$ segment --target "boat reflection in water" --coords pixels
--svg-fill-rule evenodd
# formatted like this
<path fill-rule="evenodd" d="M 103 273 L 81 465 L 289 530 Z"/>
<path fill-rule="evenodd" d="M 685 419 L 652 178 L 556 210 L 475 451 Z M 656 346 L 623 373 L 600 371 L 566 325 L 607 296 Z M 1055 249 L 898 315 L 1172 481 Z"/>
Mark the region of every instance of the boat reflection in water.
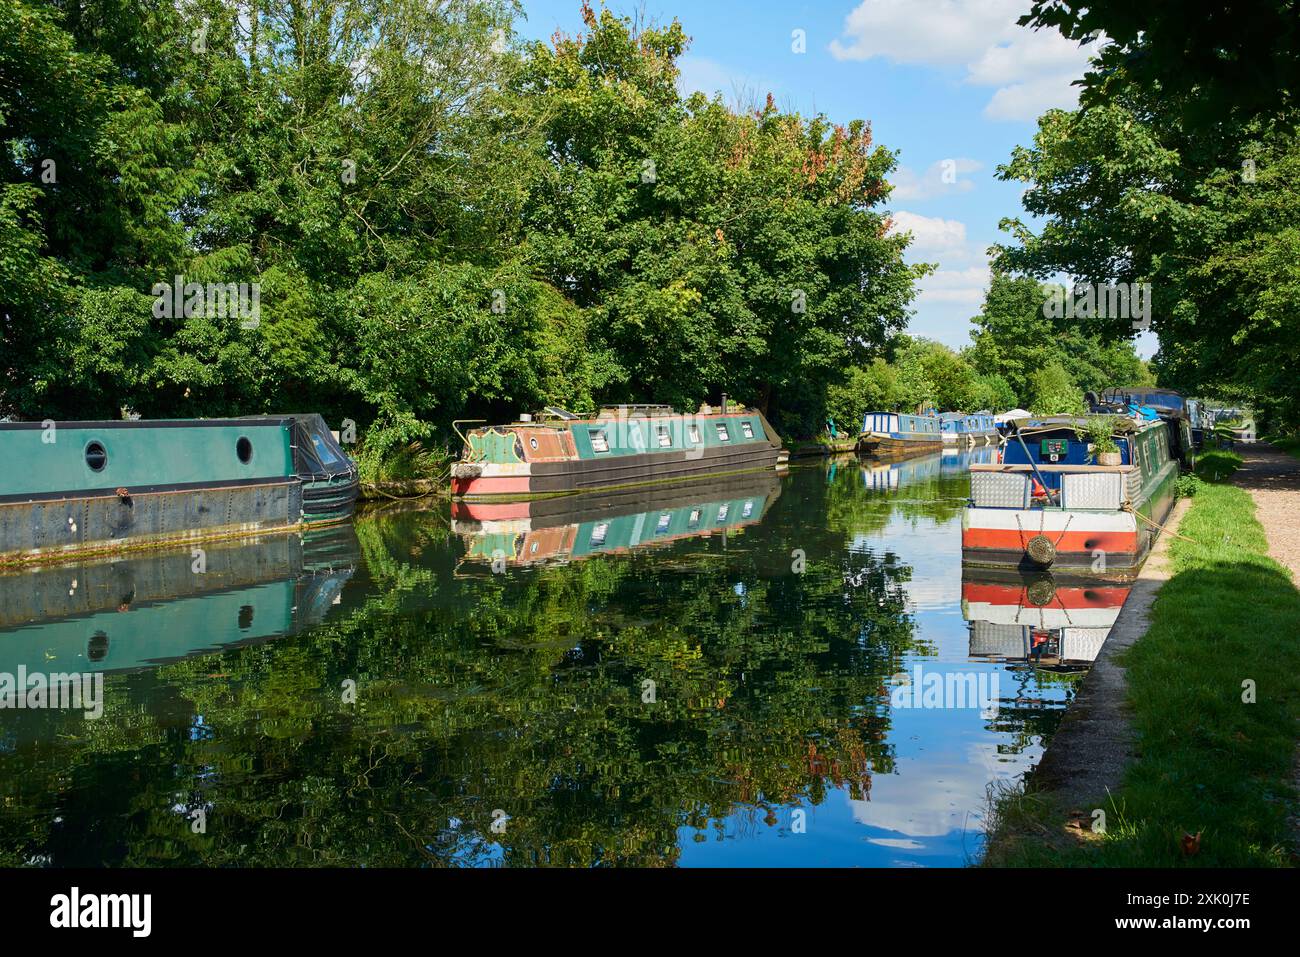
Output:
<path fill-rule="evenodd" d="M 998 577 L 985 573 L 975 578 L 966 570 L 962 584 L 962 611 L 970 627 L 969 652 L 972 658 L 1024 661 L 1035 667 L 1060 672 L 1084 672 L 1093 664 L 1129 593 L 1131 585 L 1059 581 L 1047 575 L 1035 578 Z"/>
<path fill-rule="evenodd" d="M 452 503 L 452 530 L 466 541 L 465 563 L 478 563 L 477 571 L 501 571 L 508 566 L 522 566 L 579 560 L 598 554 L 615 554 L 689 538 L 720 534 L 758 523 L 781 492 L 780 474 L 769 471 L 669 486 L 644 487 L 575 496 L 509 503 L 477 503 L 458 501 Z"/>
<path fill-rule="evenodd" d="M 324 620 L 360 561 L 358 542 L 351 523 L 321 529 L 233 542 L 213 543 L 202 549 L 175 549 L 107 561 L 83 561 L 0 575 L 0 673 L 15 674 L 21 665 L 29 672 L 114 672 L 134 670 L 304 630 Z"/>
<path fill-rule="evenodd" d="M 888 462 L 865 459 L 860 462 L 861 471 L 864 488 L 873 491 L 891 491 L 943 475 L 964 473 L 971 464 L 995 463 L 998 450 L 994 445 L 970 449 L 951 447 L 924 457 Z"/>

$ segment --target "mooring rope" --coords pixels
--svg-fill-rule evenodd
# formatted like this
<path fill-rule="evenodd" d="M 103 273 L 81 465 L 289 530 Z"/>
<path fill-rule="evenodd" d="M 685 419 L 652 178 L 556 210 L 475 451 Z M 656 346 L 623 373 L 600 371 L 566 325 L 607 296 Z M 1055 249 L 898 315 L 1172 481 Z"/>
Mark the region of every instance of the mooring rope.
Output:
<path fill-rule="evenodd" d="M 1174 537 L 1193 544 L 1202 545 L 1202 543 L 1182 535 L 1169 529 L 1164 525 L 1144 516 L 1132 507 L 1131 502 L 1125 501 L 1121 506 L 1121 511 L 1129 512 L 1142 521 Z"/>

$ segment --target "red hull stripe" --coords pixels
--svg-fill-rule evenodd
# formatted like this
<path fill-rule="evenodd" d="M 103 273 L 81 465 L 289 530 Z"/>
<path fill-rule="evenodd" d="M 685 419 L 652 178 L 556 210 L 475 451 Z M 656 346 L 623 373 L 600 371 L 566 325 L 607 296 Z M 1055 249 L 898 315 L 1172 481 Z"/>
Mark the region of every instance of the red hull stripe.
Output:
<path fill-rule="evenodd" d="M 526 501 L 503 503 L 487 503 L 477 502 L 471 503 L 456 501 L 452 503 L 452 517 L 459 520 L 495 521 L 525 519 L 530 517 L 530 502 Z"/>
<path fill-rule="evenodd" d="M 1090 588 L 1058 587 L 1048 607 L 1063 607 L 1069 609 L 1100 608 L 1118 608 L 1122 606 L 1130 589 L 1111 587 Z M 1024 591 L 1020 586 L 995 583 L 982 583 L 968 582 L 963 584 L 963 600 L 974 603 L 986 603 L 991 605 L 1016 606 L 1021 604 Z"/>
<path fill-rule="evenodd" d="M 1059 536 L 1050 532 L 1044 533 L 1056 546 L 1057 554 L 1078 553 L 1091 554 L 1095 549 L 1118 554 L 1135 554 L 1138 548 L 1138 538 L 1136 532 L 1094 531 L 1071 531 Z M 1029 541 L 1037 534 L 1037 530 L 1027 530 L 1023 533 L 1015 529 L 968 528 L 963 530 L 962 547 L 966 549 L 1024 550 Z"/>
<path fill-rule="evenodd" d="M 502 476 L 498 477 L 483 477 L 472 479 L 453 479 L 452 485 L 453 495 L 469 495 L 526 493 L 530 491 L 530 478 L 526 476 Z"/>

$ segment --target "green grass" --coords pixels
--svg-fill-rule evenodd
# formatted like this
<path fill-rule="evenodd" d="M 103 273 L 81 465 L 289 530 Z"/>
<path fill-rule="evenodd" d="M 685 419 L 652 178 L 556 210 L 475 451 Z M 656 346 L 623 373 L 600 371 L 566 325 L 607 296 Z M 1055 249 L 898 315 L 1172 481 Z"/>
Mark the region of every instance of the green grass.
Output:
<path fill-rule="evenodd" d="M 1289 436 L 1277 434 L 1273 434 L 1262 438 L 1273 447 L 1285 452 L 1293 457 L 1300 458 L 1300 436 Z"/>
<path fill-rule="evenodd" d="M 988 863 L 1015 866 L 1285 866 L 1293 863 L 1286 815 L 1296 796 L 1291 786 L 1300 708 L 1300 597 L 1286 569 L 1267 556 L 1267 543 L 1249 493 L 1223 483 L 1240 458 L 1218 450 L 1202 457 L 1197 470 L 1201 478 L 1178 533 L 1193 541 L 1173 540 L 1170 555 L 1174 574 L 1157 595 L 1149 631 L 1124 656 L 1138 755 L 1128 770 L 1120 792 L 1089 805 L 1107 811 L 1106 834 L 1084 842 L 1064 837 L 1065 808 L 1056 807 L 1048 794 L 1001 794 L 992 807 L 995 838 Z M 1200 833 L 1199 851 L 1189 855 L 1183 849 L 1183 837 Z M 1254 682 L 1255 703 L 1244 703 L 1243 682 Z M 1203 481 L 1217 471 L 1222 481 Z"/>

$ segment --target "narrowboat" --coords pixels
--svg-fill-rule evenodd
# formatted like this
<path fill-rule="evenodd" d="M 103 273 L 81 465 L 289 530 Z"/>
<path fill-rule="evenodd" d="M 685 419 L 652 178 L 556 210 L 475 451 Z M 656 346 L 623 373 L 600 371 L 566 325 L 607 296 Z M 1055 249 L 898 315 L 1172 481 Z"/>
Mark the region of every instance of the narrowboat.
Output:
<path fill-rule="evenodd" d="M 1024 662 L 1054 671 L 1083 671 L 1095 661 L 1132 587 L 1117 583 L 1072 583 L 1055 581 L 1050 575 L 1032 578 L 1008 575 L 1005 579 L 965 573 L 962 582 L 962 613 L 969 626 L 969 653 L 972 657 Z"/>
<path fill-rule="evenodd" d="M 774 429 L 760 412 L 726 404 L 717 412 L 705 406 L 695 415 L 679 413 L 665 405 L 623 405 L 603 408 L 596 416 L 581 417 L 552 406 L 536 417 L 527 414 L 512 424 L 474 428 L 461 435 L 464 442 L 462 457 L 451 469 L 453 497 L 466 500 L 525 499 L 771 469 L 786 465 L 788 455 Z"/>
<path fill-rule="evenodd" d="M 465 562 L 481 564 L 499 563 L 495 571 L 518 567 L 571 562 L 597 555 L 626 554 L 642 548 L 660 546 L 685 539 L 729 533 L 759 523 L 781 492 L 781 477 L 775 471 L 705 479 L 687 484 L 656 485 L 522 501 L 453 501 L 451 511 L 453 532 L 465 539 Z"/>
<path fill-rule="evenodd" d="M 0 423 L 0 460 L 19 466 L 0 471 L 0 565 L 62 560 L 84 555 L 164 545 L 173 542 L 211 540 L 332 523 L 346 519 L 353 511 L 359 488 L 358 470 L 317 414 L 224 419 L 42 422 Z"/>
<path fill-rule="evenodd" d="M 967 446 L 995 444 L 999 440 L 1000 435 L 991 412 L 982 411 L 971 414 L 957 412 L 951 413 L 941 413 L 939 417 L 943 444 L 948 445 L 963 445 Z"/>
<path fill-rule="evenodd" d="M 1192 417 L 1200 405 L 1184 398 L 1179 392 L 1167 389 L 1133 389 L 1111 388 L 1098 395 L 1090 392 L 1085 394 L 1085 401 L 1093 413 L 1129 415 L 1135 417 L 1160 418 L 1169 424 L 1168 438 L 1172 457 L 1190 468 L 1194 463 L 1194 456 L 1198 447 L 1193 432 Z"/>
<path fill-rule="evenodd" d="M 858 440 L 857 451 L 862 454 L 884 457 L 903 457 L 941 450 L 943 442 L 939 418 L 934 416 L 887 412 L 868 412 L 864 416 L 862 429 Z"/>
<path fill-rule="evenodd" d="M 963 513 L 962 561 L 973 566 L 1033 570 L 1054 569 L 1118 580 L 1135 576 L 1173 504 L 1179 466 L 1172 456 L 1168 423 L 1160 419 L 1142 421 L 1114 416 L 1107 417 L 1118 452 L 1098 455 L 1087 439 L 1090 418 L 1058 417 L 1012 421 L 997 463 L 971 465 L 971 496 Z M 1117 460 L 1117 464 L 1099 464 L 1102 458 Z"/>
<path fill-rule="evenodd" d="M 359 546 L 351 523 L 253 539 L 207 543 L 197 556 L 193 547 L 171 547 L 140 554 L 102 556 L 0 573 L 0 673 L 62 673 L 131 671 L 295 633 L 318 624 L 341 603 L 341 595 L 361 559 Z"/>

